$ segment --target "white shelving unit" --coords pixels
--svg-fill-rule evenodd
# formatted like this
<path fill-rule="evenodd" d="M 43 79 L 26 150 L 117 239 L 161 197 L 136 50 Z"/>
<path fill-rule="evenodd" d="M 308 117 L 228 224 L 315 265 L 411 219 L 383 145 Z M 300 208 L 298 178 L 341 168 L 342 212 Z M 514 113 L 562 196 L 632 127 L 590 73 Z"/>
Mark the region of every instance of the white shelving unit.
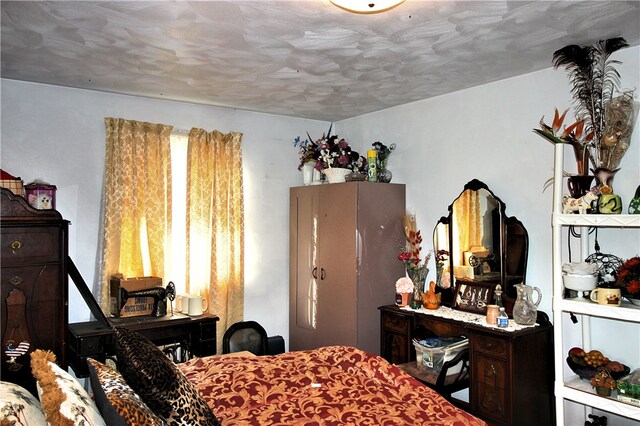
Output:
<path fill-rule="evenodd" d="M 581 234 L 581 245 L 582 259 L 588 256 L 588 244 L 587 229 L 591 227 L 614 228 L 640 228 L 640 215 L 562 214 L 563 164 L 564 144 L 555 144 L 553 209 L 552 219 L 553 269 L 553 292 L 555 380 L 556 424 L 560 426 L 565 424 L 564 400 L 569 400 L 590 407 L 633 419 L 640 419 L 640 407 L 619 401 L 613 397 L 602 397 L 597 395 L 589 383 L 573 374 L 565 374 L 565 365 L 568 348 L 563 347 L 563 334 L 568 318 L 564 313 L 572 313 L 579 316 L 579 323 L 582 328 L 583 347 L 588 350 L 591 346 L 591 338 L 590 321 L 592 317 L 597 317 L 640 324 L 640 308 L 625 301 L 620 307 L 609 307 L 584 300 L 563 299 L 564 294 L 561 269 L 563 264 L 562 253 L 562 231 L 564 227 L 571 226 L 583 227 Z"/>

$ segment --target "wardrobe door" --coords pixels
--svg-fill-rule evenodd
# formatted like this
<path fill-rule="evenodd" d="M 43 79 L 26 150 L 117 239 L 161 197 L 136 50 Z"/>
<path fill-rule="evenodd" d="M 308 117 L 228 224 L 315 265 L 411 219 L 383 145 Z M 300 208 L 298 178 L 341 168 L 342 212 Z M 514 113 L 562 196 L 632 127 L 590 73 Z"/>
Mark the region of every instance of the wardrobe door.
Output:
<path fill-rule="evenodd" d="M 338 345 L 357 346 L 357 329 L 356 322 L 357 316 L 356 283 L 356 239 L 357 197 L 358 185 L 353 183 L 323 185 L 320 189 L 320 200 L 319 235 L 318 234 L 319 257 L 317 279 L 318 309 L 317 346 Z"/>
<path fill-rule="evenodd" d="M 289 315 L 290 327 L 290 350 L 302 350 L 316 347 L 317 307 L 317 285 L 318 281 L 314 276 L 318 276 L 318 228 L 320 193 L 320 186 L 290 188 L 290 311 Z"/>
<path fill-rule="evenodd" d="M 380 354 L 379 306 L 389 305 L 395 303 L 395 281 L 405 275 L 403 264 L 396 259 L 405 240 L 402 218 L 405 213 L 405 185 L 362 182 L 358 184 L 358 207 L 357 242 L 358 246 L 356 263 L 357 275 L 357 328 L 358 332 L 357 347 L 370 353 Z"/>

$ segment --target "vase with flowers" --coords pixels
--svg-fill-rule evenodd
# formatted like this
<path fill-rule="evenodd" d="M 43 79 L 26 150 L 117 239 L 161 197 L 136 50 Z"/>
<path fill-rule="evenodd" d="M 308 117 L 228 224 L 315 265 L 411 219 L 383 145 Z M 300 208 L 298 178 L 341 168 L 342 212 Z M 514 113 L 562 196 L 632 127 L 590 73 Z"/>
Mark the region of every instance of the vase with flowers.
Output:
<path fill-rule="evenodd" d="M 299 160 L 298 170 L 302 171 L 304 185 L 308 185 L 318 183 L 320 183 L 320 176 L 315 167 L 319 156 L 319 146 L 307 133 L 308 139 L 302 140 L 300 136 L 295 137 L 293 143 L 294 147 L 298 149 Z"/>
<path fill-rule="evenodd" d="M 316 141 L 318 148 L 318 157 L 316 165 L 316 169 L 321 171 L 327 176 L 329 183 L 344 182 L 347 174 L 353 171 L 364 172 L 366 164 L 366 159 L 350 147 L 347 141 L 343 138 L 339 139 L 337 135 L 327 136 L 323 135 L 323 138 Z"/>
<path fill-rule="evenodd" d="M 414 288 L 413 282 L 409 278 L 405 276 L 398 279 L 395 284 L 396 290 L 396 304 L 401 307 L 408 306 L 411 300 L 412 300 Z"/>
<path fill-rule="evenodd" d="M 618 268 L 616 275 L 616 286 L 620 288 L 622 296 L 626 298 L 635 305 L 640 305 L 640 256 L 635 256 L 623 262 Z"/>
<path fill-rule="evenodd" d="M 602 367 L 596 371 L 595 375 L 591 378 L 590 383 L 596 390 L 596 393 L 601 396 L 611 396 L 612 390 L 616 388 L 617 384 L 615 379 L 612 377 L 610 372 L 606 368 Z"/>
<path fill-rule="evenodd" d="M 639 104 L 634 101 L 633 91 L 619 92 L 620 75 L 614 66 L 620 61 L 610 59 L 610 55 L 628 45 L 624 38 L 618 37 L 601 41 L 592 46 L 569 45 L 553 53 L 553 64 L 555 68 L 566 67 L 571 86 L 577 120 L 559 133 L 568 109 L 561 116 L 556 109 L 552 126 L 545 125 L 544 118 L 540 121 L 540 128 L 533 131 L 554 144 L 563 143 L 571 145 L 575 155 L 578 174 L 569 176 L 568 184 L 571 195 L 576 198 L 589 191 L 594 175 L 598 181 L 597 185 L 610 185 L 622 158 L 628 149 Z"/>
<path fill-rule="evenodd" d="M 404 263 L 407 275 L 412 282 L 414 287 L 412 300 L 410 302 L 410 307 L 414 309 L 418 309 L 422 306 L 426 280 L 429 270 L 427 266 L 432 253 L 429 252 L 422 261 L 421 254 L 422 246 L 421 248 L 422 238 L 420 232 L 416 226 L 415 215 L 406 214 L 403 219 L 406 241 L 406 248 L 399 254 L 398 259 Z"/>
<path fill-rule="evenodd" d="M 390 183 L 392 178 L 392 172 L 388 168 L 388 162 L 390 154 L 395 150 L 396 144 L 391 144 L 387 146 L 378 141 L 372 144 L 373 148 L 376 152 L 377 156 L 377 181 L 384 183 Z"/>

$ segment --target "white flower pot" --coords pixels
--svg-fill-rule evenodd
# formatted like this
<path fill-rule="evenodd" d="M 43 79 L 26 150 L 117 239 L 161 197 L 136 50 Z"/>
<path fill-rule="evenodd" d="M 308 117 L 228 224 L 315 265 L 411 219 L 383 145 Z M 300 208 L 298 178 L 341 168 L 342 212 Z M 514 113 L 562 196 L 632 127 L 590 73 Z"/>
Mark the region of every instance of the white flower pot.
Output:
<path fill-rule="evenodd" d="M 308 162 L 304 164 L 302 168 L 303 182 L 305 186 L 311 185 L 313 181 L 314 170 L 316 163 L 314 162 Z"/>
<path fill-rule="evenodd" d="M 329 183 L 338 183 L 345 182 L 345 176 L 351 172 L 351 170 L 347 168 L 328 168 L 323 171 L 327 178 Z"/>

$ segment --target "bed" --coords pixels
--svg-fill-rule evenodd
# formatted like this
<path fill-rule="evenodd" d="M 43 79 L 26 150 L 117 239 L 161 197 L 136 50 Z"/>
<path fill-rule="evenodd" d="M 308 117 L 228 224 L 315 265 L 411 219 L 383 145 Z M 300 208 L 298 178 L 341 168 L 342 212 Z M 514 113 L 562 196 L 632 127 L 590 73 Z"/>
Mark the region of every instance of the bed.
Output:
<path fill-rule="evenodd" d="M 193 359 L 178 367 L 201 394 L 223 425 L 342 425 L 347 424 L 370 425 L 485 425 L 483 421 L 452 405 L 441 396 L 378 356 L 371 355 L 353 347 L 331 346 L 309 351 L 292 352 L 274 356 L 257 357 L 244 355 L 221 357 L 217 356 Z"/>
<path fill-rule="evenodd" d="M 31 353 L 31 369 L 38 383 L 41 405 L 23 389 L 16 389 L 17 385 L 2 383 L 0 421 L 36 424 L 45 424 L 44 417 L 52 425 L 119 425 L 171 426 L 298 425 L 446 425 L 450 426 L 485 425 L 483 421 L 454 406 L 440 395 L 381 358 L 347 346 L 332 346 L 271 356 L 236 355 L 195 358 L 182 364 L 175 364 L 155 345 L 134 331 L 116 327 L 114 331 L 118 370 L 93 359 L 87 359 L 93 397 L 69 373 L 57 366 L 53 352 L 38 350 Z"/>

